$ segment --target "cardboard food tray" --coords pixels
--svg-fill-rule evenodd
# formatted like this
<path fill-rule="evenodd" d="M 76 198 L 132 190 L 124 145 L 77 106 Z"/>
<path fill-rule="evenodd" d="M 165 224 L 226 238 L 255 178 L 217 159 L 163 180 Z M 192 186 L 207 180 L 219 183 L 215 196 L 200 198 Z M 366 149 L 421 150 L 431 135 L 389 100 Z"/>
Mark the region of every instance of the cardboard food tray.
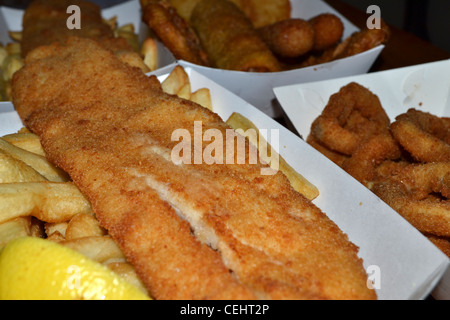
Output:
<path fill-rule="evenodd" d="M 383 44 L 370 50 L 353 56 L 322 64 L 309 67 L 277 72 L 263 73 L 232 71 L 206 67 L 201 66 L 181 60 L 179 62 L 182 66 L 191 67 L 239 96 L 271 117 L 280 117 L 281 111 L 271 88 L 296 83 L 315 81 L 366 73 L 384 48 Z M 342 20 L 344 27 L 343 39 L 360 30 L 341 14 L 335 10 L 322 0 L 291 0 L 292 10 L 290 15 L 294 18 L 308 19 L 322 13 L 332 13 L 338 16 Z"/>
<path fill-rule="evenodd" d="M 365 268 L 376 266 L 380 273 L 380 287 L 377 291 L 379 299 L 387 300 L 396 299 L 421 299 L 426 297 L 441 277 L 448 264 L 448 259 L 433 245 L 418 232 L 369 191 L 344 172 L 331 164 L 328 160 L 298 137 L 262 112 L 231 92 L 190 68 L 186 68 L 191 80 L 192 91 L 205 87 L 210 89 L 215 112 L 225 120 L 234 112 L 239 112 L 251 120 L 260 129 L 279 130 L 279 152 L 290 165 L 318 187 L 320 194 L 313 202 L 327 214 L 348 235 L 350 240 L 360 248 L 359 255 L 363 259 Z M 0 135 L 15 132 L 23 126 L 11 103 L 0 106 Z M 163 75 L 158 78 L 162 81 L 167 75 Z M 270 137 L 265 138 L 271 143 Z"/>
<path fill-rule="evenodd" d="M 379 97 L 382 105 L 392 121 L 400 114 L 405 112 L 410 108 L 414 108 L 440 116 L 450 117 L 450 60 L 436 62 L 357 76 L 280 87 L 274 88 L 274 93 L 293 125 L 300 135 L 306 138 L 309 134 L 311 125 L 315 118 L 320 115 L 331 95 L 339 91 L 341 87 L 353 81 L 366 87 Z M 433 297 L 440 299 L 450 299 L 450 268 L 437 286 L 433 293 Z M 403 245 L 409 245 L 407 238 Z M 336 170 L 342 170 L 337 165 Z"/>

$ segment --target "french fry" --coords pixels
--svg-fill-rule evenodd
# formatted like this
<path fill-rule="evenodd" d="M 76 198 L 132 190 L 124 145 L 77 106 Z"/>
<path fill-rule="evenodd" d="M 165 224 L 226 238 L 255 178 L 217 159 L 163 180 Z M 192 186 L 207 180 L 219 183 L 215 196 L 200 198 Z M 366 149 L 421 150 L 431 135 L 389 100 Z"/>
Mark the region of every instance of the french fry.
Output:
<path fill-rule="evenodd" d="M 15 146 L 40 155 L 45 157 L 45 153 L 41 144 L 38 136 L 32 133 L 28 132 L 24 132 L 20 133 L 15 133 L 6 135 L 0 138 L 14 145 Z"/>
<path fill-rule="evenodd" d="M 213 111 L 212 101 L 210 91 L 208 88 L 201 88 L 191 94 L 190 100 L 197 103 L 202 106 L 212 111 Z"/>
<path fill-rule="evenodd" d="M 180 88 L 180 90 L 175 94 L 181 98 L 189 100 L 191 97 L 191 86 L 189 82 Z"/>
<path fill-rule="evenodd" d="M 23 161 L 15 159 L 8 154 L 1 150 L 0 151 L 0 183 L 24 182 L 41 181 L 47 181 L 47 179 L 31 167 L 24 163 Z"/>
<path fill-rule="evenodd" d="M 44 227 L 45 231 L 45 233 L 48 237 L 54 235 L 52 234 L 57 234 L 61 235 L 62 239 L 65 239 L 65 235 L 68 224 L 67 220 L 63 222 L 57 223 L 45 223 Z"/>
<path fill-rule="evenodd" d="M 131 23 L 118 27 L 114 32 L 116 37 L 120 37 L 125 39 L 130 45 L 135 52 L 139 52 L 140 46 L 138 37 L 135 31 L 134 25 Z"/>
<path fill-rule="evenodd" d="M 158 59 L 157 48 L 156 42 L 154 38 L 146 38 L 143 42 L 141 48 L 141 53 L 143 56 L 143 60 L 144 62 L 151 71 L 156 70 L 157 66 Z"/>
<path fill-rule="evenodd" d="M 18 217 L 7 221 L 0 224 L 0 249 L 11 240 L 21 237 L 28 236 L 31 234 L 31 217 Z"/>
<path fill-rule="evenodd" d="M 0 68 L 0 101 L 8 101 L 11 93 L 9 84 L 4 81 L 2 76 L 2 72 Z"/>
<path fill-rule="evenodd" d="M 68 181 L 69 179 L 68 174 L 51 164 L 45 157 L 28 151 L 15 146 L 12 144 L 0 138 L 0 150 L 2 150 L 14 158 L 22 161 L 34 169 L 50 181 L 61 182 Z"/>
<path fill-rule="evenodd" d="M 107 234 L 106 230 L 100 226 L 99 221 L 93 216 L 89 214 L 82 213 L 74 216 L 68 223 L 67 228 L 65 231 L 65 240 L 72 240 L 85 237 L 96 236 L 102 236 Z"/>
<path fill-rule="evenodd" d="M 8 32 L 11 39 L 17 42 L 20 42 L 22 39 L 22 31 L 10 31 Z"/>
<path fill-rule="evenodd" d="M 162 83 L 162 88 L 164 92 L 175 95 L 180 91 L 180 89 L 188 83 L 190 83 L 189 77 L 183 67 L 177 65 L 168 76 Z"/>
<path fill-rule="evenodd" d="M 47 182 L 36 182 L 8 183 L 0 184 L 0 223 L 21 216 L 33 216 L 44 222 L 63 222 L 68 220 L 79 213 L 85 213 L 93 215 L 91 205 L 74 184 L 70 182 Z"/>
<path fill-rule="evenodd" d="M 110 236 L 107 235 L 103 236 L 94 236 L 86 237 L 70 240 L 64 240 L 59 243 L 63 245 L 73 249 L 79 252 L 89 258 L 101 263 L 104 263 L 108 261 L 125 262 L 125 257 L 122 252 L 118 246 Z"/>
<path fill-rule="evenodd" d="M 13 55 L 9 55 L 4 59 L 2 68 L 3 70 L 3 77 L 5 81 L 10 81 L 12 78 L 14 73 L 23 67 L 24 63 L 23 59 L 21 58 L 19 54 L 11 54 Z"/>
<path fill-rule="evenodd" d="M 108 19 L 103 19 L 103 22 L 107 24 L 113 31 L 117 29 L 117 18 L 118 20 L 117 16 L 114 16 Z"/>
<path fill-rule="evenodd" d="M 123 62 L 131 66 L 139 68 L 142 72 L 146 73 L 150 71 L 146 64 L 144 62 L 140 55 L 138 53 L 130 51 L 117 51 L 119 52 L 115 52 L 115 55 Z"/>
<path fill-rule="evenodd" d="M 279 154 L 278 157 L 278 164 L 274 165 L 270 160 L 273 155 L 266 150 L 262 150 L 258 149 L 260 155 L 263 160 L 276 170 L 279 169 L 288 179 L 295 190 L 303 195 L 311 201 L 319 195 L 318 188 L 292 168 Z M 253 129 L 256 133 L 260 133 L 258 129 L 249 119 L 238 113 L 233 113 L 226 122 L 230 126 L 235 130 L 240 129 L 246 131 L 249 129 Z M 268 150 L 275 152 L 274 150 L 260 134 L 258 134 L 253 137 L 249 136 L 249 142 L 259 149 L 262 146 L 268 146 Z M 259 141 L 258 142 L 258 138 L 263 140 Z"/>
<path fill-rule="evenodd" d="M 9 42 L 5 47 L 5 48 L 9 55 L 19 55 L 20 57 L 21 51 L 21 44 L 18 42 Z"/>
<path fill-rule="evenodd" d="M 65 241 L 65 239 L 63 235 L 58 231 L 56 231 L 51 234 L 51 235 L 46 238 L 48 241 L 59 242 Z"/>
<path fill-rule="evenodd" d="M 8 55 L 8 53 L 5 47 L 0 43 L 0 68 L 1 70 L 1 65 L 2 67 L 4 61 Z"/>

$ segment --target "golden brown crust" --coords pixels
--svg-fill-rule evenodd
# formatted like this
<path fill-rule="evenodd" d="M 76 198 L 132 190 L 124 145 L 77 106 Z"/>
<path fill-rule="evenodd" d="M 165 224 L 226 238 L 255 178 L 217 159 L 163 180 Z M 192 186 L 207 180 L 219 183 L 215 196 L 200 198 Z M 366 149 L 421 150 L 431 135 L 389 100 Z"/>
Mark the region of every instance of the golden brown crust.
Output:
<path fill-rule="evenodd" d="M 281 57 L 289 57 L 291 58 L 298 57 L 308 52 L 313 48 L 314 42 L 314 30 L 306 20 L 300 19 L 287 19 L 257 29 L 259 34 L 263 40 L 275 54 Z"/>
<path fill-rule="evenodd" d="M 277 60 L 265 43 L 260 38 L 248 17 L 235 5 L 231 2 L 218 0 L 203 0 L 197 4 L 192 13 L 190 23 L 198 35 L 204 49 L 207 52 L 213 66 L 221 69 L 241 71 L 267 72 L 280 71 L 280 66 Z"/>
<path fill-rule="evenodd" d="M 176 164 L 170 160 L 170 151 L 178 142 L 171 139 L 172 131 L 182 128 L 193 134 L 193 121 L 201 121 L 204 129 L 213 128 L 223 133 L 229 128 L 217 115 L 196 104 L 162 92 L 158 85 L 138 70 L 121 63 L 114 55 L 87 39 L 71 39 L 66 46 L 54 45 L 47 56 L 31 61 L 13 77 L 14 102 L 20 115 L 30 129 L 39 134 L 49 159 L 67 171 L 91 203 L 100 222 L 118 243 L 153 296 L 159 299 L 239 299 L 262 298 L 287 299 L 375 299 L 377 294 L 366 286 L 366 276 L 357 248 L 330 219 L 308 200 L 293 190 L 285 176 L 280 173 L 272 176 L 261 176 L 262 164 Z"/>
<path fill-rule="evenodd" d="M 185 60 L 192 63 L 208 66 L 209 62 L 207 55 L 201 46 L 200 41 L 195 33 L 188 24 L 167 1 L 161 0 L 150 1 L 142 2 L 143 15 L 143 19 L 148 26 L 152 29 L 168 49 L 174 54 L 175 58 Z"/>
<path fill-rule="evenodd" d="M 25 11 L 23 19 L 23 34 L 21 44 L 21 51 L 24 58 L 31 50 L 42 45 L 47 45 L 56 42 L 64 42 L 68 37 L 73 36 L 85 37 L 98 40 L 102 40 L 106 38 L 113 38 L 113 32 L 109 26 L 102 21 L 101 12 L 99 7 L 91 2 L 80 0 L 33 0 Z M 69 29 L 67 26 L 67 20 L 70 15 L 66 12 L 69 5 L 76 5 L 80 7 L 81 17 L 82 22 L 81 29 Z"/>

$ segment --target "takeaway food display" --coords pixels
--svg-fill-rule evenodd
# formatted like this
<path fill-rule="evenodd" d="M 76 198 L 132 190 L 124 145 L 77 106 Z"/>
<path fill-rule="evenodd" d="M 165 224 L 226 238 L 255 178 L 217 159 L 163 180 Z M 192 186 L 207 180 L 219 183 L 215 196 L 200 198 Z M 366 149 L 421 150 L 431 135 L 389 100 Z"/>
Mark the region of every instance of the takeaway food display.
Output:
<path fill-rule="evenodd" d="M 340 299 L 362 298 L 376 298 L 375 292 L 369 288 L 365 281 L 367 276 L 361 267 L 362 260 L 357 258 L 357 248 L 353 247 L 353 244 L 346 239 L 345 234 L 341 234 L 339 231 L 336 233 L 335 227 L 331 221 L 330 229 L 335 231 L 329 233 L 334 237 L 341 238 L 344 244 L 347 243 L 349 248 L 346 249 L 346 244 L 340 248 L 344 252 L 344 256 L 348 256 L 348 258 L 342 258 L 342 256 L 333 256 L 332 258 L 330 250 L 330 256 L 332 259 L 336 259 L 334 263 L 348 266 L 349 270 L 355 270 L 347 274 L 347 281 L 349 284 L 344 285 L 344 288 L 333 288 L 333 283 L 324 292 L 322 289 L 318 290 L 310 281 L 309 278 L 306 286 L 303 283 L 305 279 L 297 283 L 295 281 L 296 277 L 295 274 L 288 277 L 288 282 L 283 282 L 286 277 L 284 266 L 291 265 L 290 261 L 293 258 L 287 252 L 285 258 L 283 255 L 279 256 L 279 253 L 272 251 L 273 246 L 277 241 L 282 241 L 275 237 L 274 242 L 268 240 L 261 243 L 259 235 L 246 235 L 238 240 L 233 239 L 233 236 L 223 231 L 222 227 L 225 220 L 228 226 L 233 226 L 233 232 L 245 234 L 245 226 L 240 226 L 239 223 L 246 223 L 250 221 L 256 221 L 256 217 L 251 216 L 246 209 L 241 209 L 247 219 L 242 220 L 238 216 L 231 217 L 228 215 L 223 222 L 219 216 L 212 220 L 207 217 L 201 208 L 199 212 L 203 215 L 201 220 L 197 220 L 197 213 L 191 211 L 192 203 L 199 200 L 199 198 L 191 193 L 182 193 L 180 188 L 168 191 L 161 186 L 157 180 L 163 177 L 159 172 L 150 174 L 158 179 L 151 181 L 147 179 L 144 181 L 146 186 L 155 191 L 157 194 L 152 193 L 151 201 L 158 203 L 158 197 L 165 202 L 169 202 L 172 207 L 176 207 L 176 212 L 183 214 L 183 219 L 188 219 L 192 228 L 190 236 L 194 236 L 207 246 L 202 245 L 201 254 L 208 259 L 201 262 L 207 261 L 212 258 L 212 262 L 220 265 L 220 257 L 216 254 L 211 255 L 208 253 L 208 246 L 216 250 L 218 249 L 220 255 L 223 255 L 222 263 L 226 262 L 232 265 L 233 271 L 240 276 L 237 283 L 228 283 L 227 287 L 214 288 L 214 284 L 211 287 L 203 288 L 206 292 L 215 292 L 215 290 L 225 289 L 225 292 L 220 292 L 216 297 L 302 298 L 302 299 L 322 299 L 331 297 L 329 294 L 333 295 L 332 298 Z M 84 208 L 89 210 L 80 215 L 74 215 L 70 212 L 64 212 L 70 215 L 72 218 L 65 216 L 64 221 L 51 220 L 53 214 L 58 214 L 57 210 L 53 210 L 50 204 L 49 208 L 52 215 L 46 217 L 41 215 L 39 218 L 48 220 L 44 232 L 50 240 L 61 242 L 80 251 L 85 251 L 88 257 L 92 247 L 101 246 L 101 242 L 98 241 L 83 241 L 81 244 L 78 238 L 77 241 L 66 241 L 76 236 L 75 234 L 82 238 L 95 236 L 111 244 L 111 254 L 118 254 L 119 259 L 126 259 L 127 256 L 135 257 L 134 263 L 140 264 L 135 261 L 143 261 L 149 258 L 144 256 L 141 240 L 129 238 L 129 234 L 122 233 L 115 228 L 119 226 L 119 222 L 114 220 L 119 216 L 115 215 L 117 213 L 120 215 L 120 208 L 117 211 L 114 209 L 113 220 L 109 220 L 111 216 L 103 215 L 104 220 L 101 220 L 112 229 L 116 229 L 114 234 L 116 237 L 115 239 L 121 239 L 121 243 L 129 243 L 121 248 L 118 247 L 113 235 L 107 233 L 109 229 L 100 228 L 99 221 L 93 217 L 91 205 L 81 194 L 77 188 L 73 188 L 72 183 L 67 181 L 67 177 L 63 177 L 64 180 L 60 186 L 64 186 L 60 189 L 52 187 L 57 185 L 50 184 L 51 187 L 42 187 L 43 185 L 27 182 L 14 190 L 23 190 L 25 199 L 27 195 L 30 196 L 32 193 L 35 198 L 30 202 L 30 208 L 28 209 L 30 211 L 17 213 L 19 216 L 9 219 L 7 215 L 7 221 L 1 225 L 1 230 L 8 229 L 10 225 L 14 227 L 12 229 L 19 229 L 26 233 L 32 229 L 35 235 L 42 236 L 42 230 L 35 221 L 36 217 L 31 218 L 31 212 L 35 212 L 37 207 L 43 203 L 35 200 L 50 195 L 47 201 L 56 202 L 56 200 L 61 198 L 59 195 L 65 194 L 68 198 L 75 199 L 76 196 L 82 196 L 75 200 L 75 203 L 84 204 L 88 206 Z M 70 120 L 78 119 L 77 125 L 83 127 L 93 125 L 93 128 L 101 130 L 99 131 L 102 140 L 106 135 L 102 135 L 102 127 L 109 128 L 108 117 L 102 118 L 101 121 L 96 124 L 92 123 L 89 112 L 86 109 L 83 110 L 82 115 L 76 115 L 76 112 L 69 112 L 69 116 L 66 123 L 60 121 L 63 119 L 58 116 L 58 113 L 50 115 L 50 112 L 47 114 L 48 110 L 39 111 L 35 115 L 33 110 L 33 116 L 26 116 L 23 121 L 30 121 L 29 123 L 45 137 L 43 139 L 45 147 L 53 150 L 54 153 L 49 155 L 52 157 L 52 161 L 56 161 L 60 164 L 65 163 L 75 175 L 79 177 L 86 189 L 93 192 L 88 196 L 95 200 L 95 203 L 99 204 L 103 213 L 112 209 L 106 204 L 108 197 L 104 198 L 93 185 L 99 181 L 93 172 L 93 180 L 82 177 L 85 173 L 80 171 L 84 170 L 83 162 L 89 158 L 92 158 L 89 151 L 86 153 L 86 148 L 83 147 L 80 156 L 72 159 L 63 152 L 73 153 L 77 148 L 76 146 L 66 149 L 64 152 L 60 148 L 63 145 L 56 141 L 60 138 L 66 142 L 68 137 L 57 137 L 58 133 L 65 126 L 71 127 Z M 64 56 L 65 58 L 69 52 L 73 60 L 70 62 L 71 66 L 77 65 L 80 69 L 76 69 L 81 72 L 79 74 L 86 76 L 86 80 L 91 79 L 90 75 L 93 75 L 82 65 L 91 63 L 83 57 L 81 52 L 86 49 L 88 53 L 93 53 L 93 58 L 97 62 L 96 57 L 102 57 L 104 60 L 106 52 L 101 47 L 97 47 L 88 40 L 70 39 L 66 48 L 65 45 L 56 44 L 49 47 L 40 47 L 27 57 L 27 65 L 39 65 L 42 61 L 40 60 L 49 58 L 50 61 L 46 61 L 51 64 L 52 60 L 61 62 L 60 59 Z M 169 83 L 170 81 L 161 82 L 160 86 L 155 82 L 153 77 L 149 78 L 149 87 L 138 81 L 134 83 L 140 85 L 142 89 L 160 90 L 161 88 L 164 92 L 180 97 L 179 103 L 185 105 L 185 99 L 197 102 L 195 110 L 196 114 L 204 116 L 203 112 L 198 113 L 198 110 L 214 110 L 207 90 L 200 90 L 191 93 L 189 82 L 185 80 L 186 75 L 180 72 L 180 68 L 176 68 L 174 71 L 167 79 L 171 80 L 176 78 L 177 84 Z M 317 195 L 318 190 L 311 184 L 284 162 L 284 159 L 280 157 L 281 163 L 280 168 L 284 172 L 288 179 L 284 179 L 284 183 L 276 179 L 274 184 L 272 180 L 263 183 L 260 187 L 262 191 L 267 182 L 271 190 L 275 187 L 280 196 L 282 195 L 283 201 L 286 200 L 286 191 L 290 190 L 286 185 L 292 185 L 294 189 L 304 194 L 307 198 L 314 199 Z M 138 271 L 141 272 L 139 276 L 136 274 L 132 265 L 129 264 L 125 261 L 123 267 L 116 266 L 117 270 L 124 274 L 131 274 L 136 284 L 145 290 L 152 286 L 152 292 L 156 292 L 159 297 L 174 297 L 170 295 L 171 293 L 164 290 L 158 284 L 161 278 L 165 278 L 169 271 L 166 270 L 160 270 L 157 272 L 150 267 L 141 267 L 141 264 Z M 151 124 L 157 124 L 159 132 L 155 137 L 160 141 L 159 143 L 150 142 L 151 150 L 145 150 L 146 156 L 152 153 L 152 160 L 161 160 L 158 157 L 165 157 L 167 161 L 167 152 L 164 152 L 164 143 L 161 145 L 161 137 L 164 135 L 164 126 L 157 120 Z M 235 259 L 237 253 L 242 256 L 244 253 L 248 259 L 250 256 L 253 263 L 257 263 L 262 266 L 268 263 L 268 269 L 270 269 L 267 280 L 259 278 L 254 280 L 255 271 L 243 261 Z M 105 62 L 106 64 L 100 66 L 106 68 L 106 73 L 101 72 L 102 76 L 105 75 L 106 79 L 110 71 L 116 75 L 119 75 L 121 71 L 124 74 L 132 75 L 113 61 L 117 57 L 121 63 L 128 61 L 116 53 L 115 57 L 110 59 L 109 55 Z M 301 228 L 301 224 L 295 227 L 296 223 L 292 225 L 285 220 L 291 216 L 282 214 L 279 215 L 277 210 L 277 219 L 273 220 L 274 217 L 271 217 L 272 221 L 277 221 L 277 232 L 281 232 L 285 239 L 286 235 L 291 235 L 290 228 Z M 235 113 L 225 122 L 235 128 L 256 128 L 249 120 Z M 124 100 L 117 95 L 110 97 L 112 100 L 107 100 L 111 102 L 117 98 L 121 101 L 127 100 L 132 103 L 140 104 L 140 99 L 136 100 L 133 98 L 134 94 L 131 93 L 138 93 L 137 96 L 145 97 L 145 94 L 139 94 L 139 89 L 136 91 L 133 89 L 120 90 L 120 94 L 124 94 Z M 308 212 L 309 220 L 311 213 L 313 216 L 318 215 L 318 221 L 324 220 L 322 222 L 330 221 L 320 211 L 315 211 L 317 208 L 309 203 L 307 206 L 303 201 L 298 202 L 299 208 Z M 193 292 L 194 289 L 201 287 L 201 284 L 189 282 L 192 274 L 185 273 L 179 277 L 183 283 L 193 284 L 193 287 L 184 292 L 184 294 L 198 295 L 196 297 L 202 297 L 205 291 L 202 292 Z M 164 177 L 172 180 L 173 183 L 175 180 L 174 176 L 185 175 L 183 171 L 177 172 L 177 170 L 167 171 L 163 162 L 155 170 L 162 169 L 161 172 L 165 171 Z M 101 146 L 98 150 L 96 146 L 90 149 L 94 154 L 100 151 L 101 155 L 106 149 L 113 150 L 115 138 L 111 137 L 112 140 L 107 140 L 104 145 L 105 149 Z M 260 247 L 265 247 L 264 252 L 272 258 L 254 255 L 254 251 L 246 247 L 250 242 Z M 177 220 L 172 217 L 164 221 L 162 214 L 160 224 L 158 225 L 171 228 L 179 224 Z M 18 103 L 22 106 L 25 113 L 26 114 L 32 110 L 30 101 L 38 95 L 32 95 L 31 100 L 25 99 Z M 92 141 L 92 145 L 90 144 L 92 139 L 96 140 L 97 137 L 77 136 L 77 139 L 81 140 L 80 143 L 93 146 L 95 143 Z M 226 278 L 226 271 L 221 266 L 217 272 L 218 278 L 214 279 L 212 281 L 220 281 Z M 19 166 L 16 161 L 11 167 L 23 169 L 31 177 L 35 176 L 38 168 L 35 171 L 27 171 L 28 167 Z M 311 264 L 324 261 L 322 257 L 317 257 L 317 260 L 312 254 L 307 253 L 308 260 L 312 260 Z M 189 253 L 183 252 L 182 256 L 177 258 L 182 258 L 178 261 L 170 261 L 170 265 L 177 265 L 183 258 L 190 259 Z M 45 105 L 46 103 L 44 100 L 51 99 L 50 96 L 58 95 L 58 91 L 53 91 L 42 98 L 41 102 Z M 202 184 L 206 183 L 211 189 L 216 186 L 211 179 L 210 183 L 209 180 L 202 176 Z M 270 261 L 275 256 L 283 262 L 276 267 L 270 264 Z M 65 109 L 65 102 L 69 101 L 74 102 L 71 95 L 59 99 L 63 102 L 61 107 Z M 321 243 L 312 240 L 317 243 L 321 249 L 330 246 L 326 242 L 332 238 L 321 239 L 325 242 Z M 165 259 L 170 257 L 159 251 L 155 253 L 157 255 L 151 258 Z M 225 179 L 227 182 L 231 182 L 234 191 L 237 188 L 243 188 L 236 182 L 234 185 L 232 180 L 228 176 Z M 193 184 L 196 188 L 202 188 L 195 184 L 194 174 L 187 182 L 191 188 Z M 101 165 L 102 157 L 97 154 L 98 166 L 92 167 L 97 169 L 107 168 Z M 18 144 L 19 136 L 4 137 L 4 140 L 13 141 Z M 34 145 L 34 151 L 42 155 L 42 147 L 38 144 Z M 86 88 L 84 85 L 71 85 L 71 89 L 75 88 L 75 92 L 81 88 L 82 91 Z M 130 148 L 141 148 L 143 146 L 141 142 L 135 141 L 136 143 L 131 144 Z M 93 86 L 98 89 L 93 91 L 101 93 L 103 85 L 106 85 L 100 78 L 101 86 Z M 127 162 L 129 159 L 127 156 L 127 149 L 125 153 L 120 155 L 129 166 L 131 163 Z M 324 275 L 317 270 L 313 281 L 315 284 L 317 279 Z M 132 120 L 129 123 L 132 127 L 136 125 L 136 128 L 143 124 L 139 121 L 134 122 Z M 276 208 L 279 204 L 273 204 L 270 202 L 264 202 L 263 205 Z M 350 278 L 352 273 L 359 274 L 352 284 Z M 156 233 L 145 239 L 154 241 L 158 235 Z M 308 196 L 301 191 L 309 188 L 312 194 Z M 134 215 L 131 220 L 139 224 L 141 220 Z M 31 78 L 33 78 L 39 68 L 33 70 L 31 66 Z M 104 261 L 109 258 L 101 257 L 94 255 L 92 258 L 96 258 Z M 300 274 L 305 271 L 300 267 L 294 271 Z M 96 111 L 90 115 L 95 117 L 103 111 L 100 109 L 98 114 Z M 8 153 L 17 155 L 9 148 L 4 148 Z M 177 114 L 181 122 L 184 115 L 182 112 Z M 344 297 L 340 295 L 345 294 L 346 291 L 354 293 Z M 184 223 L 181 224 L 184 231 L 187 231 L 186 224 Z M 279 281 L 279 286 L 273 286 L 273 281 Z M 9 224 L 17 219 L 22 220 L 15 224 Z M 4 162 L 11 164 L 11 158 L 5 157 L 8 160 Z M 119 176 L 117 185 L 123 185 Z M 111 181 L 107 178 L 102 181 L 106 184 Z M 144 278 L 147 281 L 146 284 L 142 284 L 141 279 Z M 7 187 L 3 190 L 6 195 L 9 192 Z M 304 258 L 296 256 L 295 259 L 299 259 L 300 262 Z M 250 197 L 257 202 L 259 197 Z M 326 277 L 326 281 L 333 281 L 332 278 Z M 88 116 L 89 120 L 77 116 Z M 171 99 L 165 101 L 174 102 L 176 106 L 176 99 L 172 101 Z M 292 204 L 295 206 L 297 200 L 292 200 Z M 208 118 L 208 123 L 216 123 Z M 156 283 L 156 288 L 148 283 Z M 73 141 L 75 141 L 76 132 L 74 131 Z M 307 244 L 309 240 L 304 238 L 304 243 Z M 355 295 L 355 283 L 357 288 L 357 295 Z M 133 189 L 133 193 L 142 191 Z M 128 213 L 124 213 L 123 217 L 128 217 Z M 148 224 L 144 222 L 142 226 L 147 227 Z M 237 203 L 241 200 L 232 198 Z M 136 235 L 138 237 L 143 234 L 139 234 L 139 230 Z M 100 96 L 105 96 L 101 94 L 95 97 L 97 99 Z M 219 125 L 225 125 L 219 120 Z M 172 234 L 178 239 L 179 235 Z M 159 215 L 152 215 L 153 219 Z M 303 184 L 303 186 L 298 186 L 298 183 Z M 20 89 L 20 81 L 17 83 Z M 107 265 L 113 269 L 113 265 Z M 225 265 L 225 269 L 228 268 L 228 264 Z M 163 94 L 160 96 L 168 98 Z M 285 260 L 287 265 L 283 266 Z M 161 214 L 164 209 L 161 207 Z M 91 100 L 87 99 L 87 104 Z M 138 198 L 133 198 L 133 202 Z M 303 220 L 305 217 L 303 215 L 301 217 Z M 56 64 L 58 67 L 63 65 Z M 137 133 L 142 134 L 141 130 Z M 117 109 L 119 115 L 121 112 Z M 290 192 L 287 192 L 288 198 Z M 61 69 L 70 67 L 66 66 Z M 189 110 L 188 114 L 193 111 Z M 261 208 L 258 204 L 256 207 Z M 210 264 L 207 262 L 206 267 Z M 109 84 L 114 85 L 115 82 Z M 207 109 L 199 107 L 203 106 Z M 180 212 L 180 208 L 184 208 Z M 170 255 L 173 259 L 174 255 Z M 26 193 L 31 190 L 31 193 Z M 216 199 L 212 196 L 211 199 Z M 230 246 L 233 250 L 230 251 Z M 127 248 L 123 251 L 122 248 Z M 173 281 L 178 281 L 174 278 Z M 258 184 L 262 183 L 260 180 Z M 243 242 L 246 244 L 242 246 Z M 170 248 L 174 249 L 176 246 Z M 125 177 L 128 173 L 124 174 Z M 173 174 L 172 178 L 169 177 Z M 59 71 L 53 71 L 58 73 Z M 77 105 L 79 102 L 75 102 Z M 177 105 L 175 108 L 179 108 Z M 159 120 L 162 120 L 162 116 Z M 106 122 L 101 124 L 100 122 Z M 207 195 L 206 199 L 209 199 Z M 284 206 L 281 210 L 284 210 Z M 128 272 L 124 272 L 124 269 Z M 151 153 L 147 154 L 148 151 Z"/>
<path fill-rule="evenodd" d="M 262 177 L 259 170 L 268 165 L 178 164 L 171 161 L 170 151 L 177 142 L 170 139 L 173 131 L 181 128 L 193 134 L 193 120 L 200 121 L 208 128 L 223 131 L 228 127 L 218 116 L 207 109 L 162 91 L 156 79 L 122 63 L 110 52 L 88 39 L 76 38 L 64 45 L 54 44 L 52 50 L 43 49 L 48 55 L 28 55 L 25 67 L 15 74 L 13 82 L 13 102 L 25 124 L 39 135 L 49 159 L 67 172 L 90 201 L 101 224 L 117 242 L 152 295 L 157 299 L 252 298 L 292 299 L 296 298 L 375 299 L 376 293 L 366 286 L 367 278 L 356 248 L 339 228 L 314 205 L 292 189 L 288 179 L 280 172 Z M 34 82 L 35 76 L 48 71 L 48 79 L 60 80 L 44 83 Z M 102 70 L 100 75 L 87 66 L 93 64 Z M 65 88 L 70 84 L 70 94 Z"/>
<path fill-rule="evenodd" d="M 162 0 L 140 0 L 144 14 L 143 19 L 160 37 L 176 58 L 197 64 L 227 70 L 254 72 L 274 72 L 310 66 L 354 55 L 386 43 L 389 39 L 389 27 L 384 23 L 381 32 L 370 29 L 360 31 L 343 40 L 343 24 L 339 17 L 331 13 L 322 13 L 307 20 L 290 17 L 290 3 L 267 0 L 260 4 L 263 8 L 267 4 L 266 10 L 248 10 L 254 3 L 245 5 L 245 1 L 217 0 L 191 0 L 186 2 Z M 272 17 L 272 9 L 283 14 L 266 19 L 261 17 Z M 158 17 L 150 13 L 160 12 Z M 184 49 L 180 51 L 179 45 L 184 45 Z M 198 52 L 203 53 L 200 60 Z M 197 54 L 190 54 L 193 49 Z M 275 8 L 289 8 L 279 10 Z"/>

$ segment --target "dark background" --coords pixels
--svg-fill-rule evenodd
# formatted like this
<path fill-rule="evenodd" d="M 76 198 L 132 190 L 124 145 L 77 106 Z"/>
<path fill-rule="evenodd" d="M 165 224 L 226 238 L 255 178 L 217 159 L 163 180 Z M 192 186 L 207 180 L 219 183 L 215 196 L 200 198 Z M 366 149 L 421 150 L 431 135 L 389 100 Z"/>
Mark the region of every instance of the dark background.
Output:
<path fill-rule="evenodd" d="M 365 12 L 368 6 L 374 4 L 380 7 L 382 17 L 387 23 L 405 31 L 412 33 L 421 38 L 450 53 L 450 1 L 448 0 L 340 0 Z"/>
<path fill-rule="evenodd" d="M 450 0 L 339 0 L 365 12 L 369 5 L 378 5 L 381 10 L 381 16 L 387 23 L 417 36 L 450 53 L 450 20 L 448 16 L 450 13 Z M 30 0 L 0 0 L 0 5 L 4 5 L 24 8 Z M 91 0 L 103 7 L 111 6 L 126 0 Z"/>

